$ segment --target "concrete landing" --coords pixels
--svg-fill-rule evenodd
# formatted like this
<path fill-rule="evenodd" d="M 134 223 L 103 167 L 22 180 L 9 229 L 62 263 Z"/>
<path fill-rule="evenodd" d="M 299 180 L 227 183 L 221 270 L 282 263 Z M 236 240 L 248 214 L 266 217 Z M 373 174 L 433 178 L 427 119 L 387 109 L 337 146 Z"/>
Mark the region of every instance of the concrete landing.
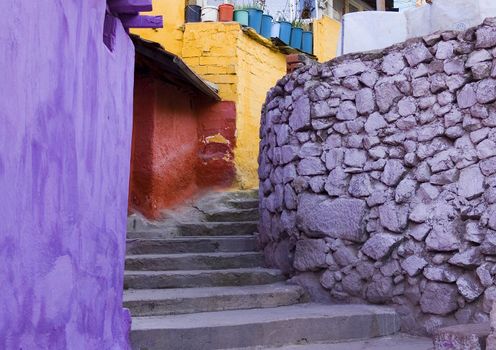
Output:
<path fill-rule="evenodd" d="M 394 334 L 399 330 L 399 318 L 392 308 L 365 305 L 340 305 L 301 304 L 274 308 L 199 313 L 182 315 L 142 317 L 133 318 L 131 338 L 134 349 L 210 349 L 220 349 L 263 345 L 272 346 L 305 342 L 312 343 L 332 340 L 337 341 L 372 338 Z"/>
<path fill-rule="evenodd" d="M 337 343 L 328 343 L 296 345 L 277 347 L 257 347 L 230 349 L 231 350 L 311 350 L 433 350 L 432 339 L 421 337 L 414 337 L 400 334 L 390 337 L 385 337 L 368 340 L 357 341 Z"/>

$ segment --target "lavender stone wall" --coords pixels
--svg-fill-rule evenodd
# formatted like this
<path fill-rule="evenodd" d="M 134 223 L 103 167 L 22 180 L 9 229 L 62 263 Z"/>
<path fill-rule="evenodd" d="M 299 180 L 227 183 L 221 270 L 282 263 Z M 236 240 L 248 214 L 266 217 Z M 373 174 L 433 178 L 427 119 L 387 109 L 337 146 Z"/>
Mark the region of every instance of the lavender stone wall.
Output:
<path fill-rule="evenodd" d="M 401 316 L 403 330 L 415 333 L 430 333 L 438 326 L 459 323 L 486 321 L 496 293 L 494 279 L 496 269 L 496 20 L 488 19 L 482 26 L 463 32 L 446 32 L 408 41 L 380 52 L 348 55 L 324 64 L 307 66 L 283 78 L 268 94 L 262 117 L 259 168 L 261 207 L 260 240 L 269 264 L 284 269 L 297 282 L 306 285 L 317 299 L 339 302 L 364 302 L 395 305 Z"/>
<path fill-rule="evenodd" d="M 0 5 L 0 120 L 0 349 L 128 349 L 129 315 L 122 309 L 122 296 L 132 113 L 134 50 L 129 38 L 119 22 L 116 31 L 114 51 L 110 52 L 104 44 L 103 35 L 106 0 L 45 0 L 33 1 L 1 0 Z"/>

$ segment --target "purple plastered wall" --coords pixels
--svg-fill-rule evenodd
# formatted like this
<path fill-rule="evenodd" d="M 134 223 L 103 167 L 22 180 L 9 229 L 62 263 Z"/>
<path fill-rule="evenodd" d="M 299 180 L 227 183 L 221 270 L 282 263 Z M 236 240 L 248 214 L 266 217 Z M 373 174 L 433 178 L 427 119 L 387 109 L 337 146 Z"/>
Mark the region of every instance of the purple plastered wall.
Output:
<path fill-rule="evenodd" d="M 134 50 L 130 40 L 119 21 L 117 25 L 113 53 L 103 43 L 103 33 L 106 4 L 105 0 L 1 0 L 0 5 L 2 16 L 0 23 L 0 349 L 128 349 L 129 315 L 122 307 L 122 298 L 132 114 Z"/>

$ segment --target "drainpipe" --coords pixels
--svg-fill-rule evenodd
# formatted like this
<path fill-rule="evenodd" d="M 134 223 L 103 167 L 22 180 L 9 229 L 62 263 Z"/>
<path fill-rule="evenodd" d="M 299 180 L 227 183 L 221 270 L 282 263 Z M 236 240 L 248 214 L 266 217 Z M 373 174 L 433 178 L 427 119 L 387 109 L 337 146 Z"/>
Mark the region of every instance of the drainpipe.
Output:
<path fill-rule="evenodd" d="M 376 5 L 377 11 L 384 11 L 386 10 L 385 1 L 386 0 L 376 0 Z"/>

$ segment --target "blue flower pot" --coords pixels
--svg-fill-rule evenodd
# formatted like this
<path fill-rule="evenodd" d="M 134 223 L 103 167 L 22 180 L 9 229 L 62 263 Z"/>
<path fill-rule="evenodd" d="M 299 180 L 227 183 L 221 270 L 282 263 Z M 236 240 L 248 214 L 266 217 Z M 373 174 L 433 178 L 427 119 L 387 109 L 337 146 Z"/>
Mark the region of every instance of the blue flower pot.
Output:
<path fill-rule="evenodd" d="M 309 54 L 313 54 L 313 33 L 309 31 L 303 31 L 302 38 L 302 51 L 303 51 Z"/>
<path fill-rule="evenodd" d="M 235 10 L 234 13 L 234 20 L 244 26 L 248 26 L 249 24 L 249 15 L 248 11 L 244 10 Z"/>
<path fill-rule="evenodd" d="M 291 37 L 290 46 L 291 46 L 296 49 L 301 49 L 302 41 L 303 28 L 297 28 L 293 27 L 291 31 Z"/>
<path fill-rule="evenodd" d="M 271 36 L 272 27 L 273 23 L 273 17 L 269 15 L 265 14 L 262 15 L 261 31 L 261 35 L 265 37 L 266 38 L 270 38 Z"/>
<path fill-rule="evenodd" d="M 280 31 L 279 36 L 280 40 L 289 45 L 290 43 L 291 34 L 292 28 L 291 23 L 285 21 L 281 21 L 280 23 L 279 21 L 280 27 Z"/>
<path fill-rule="evenodd" d="M 257 33 L 261 33 L 261 28 L 263 11 L 258 9 L 252 8 L 247 9 L 247 10 L 249 14 L 249 27 L 253 28 Z"/>
<path fill-rule="evenodd" d="M 280 29 L 281 27 L 279 22 L 274 22 L 272 25 L 271 34 L 271 38 L 279 38 L 280 36 Z"/>

